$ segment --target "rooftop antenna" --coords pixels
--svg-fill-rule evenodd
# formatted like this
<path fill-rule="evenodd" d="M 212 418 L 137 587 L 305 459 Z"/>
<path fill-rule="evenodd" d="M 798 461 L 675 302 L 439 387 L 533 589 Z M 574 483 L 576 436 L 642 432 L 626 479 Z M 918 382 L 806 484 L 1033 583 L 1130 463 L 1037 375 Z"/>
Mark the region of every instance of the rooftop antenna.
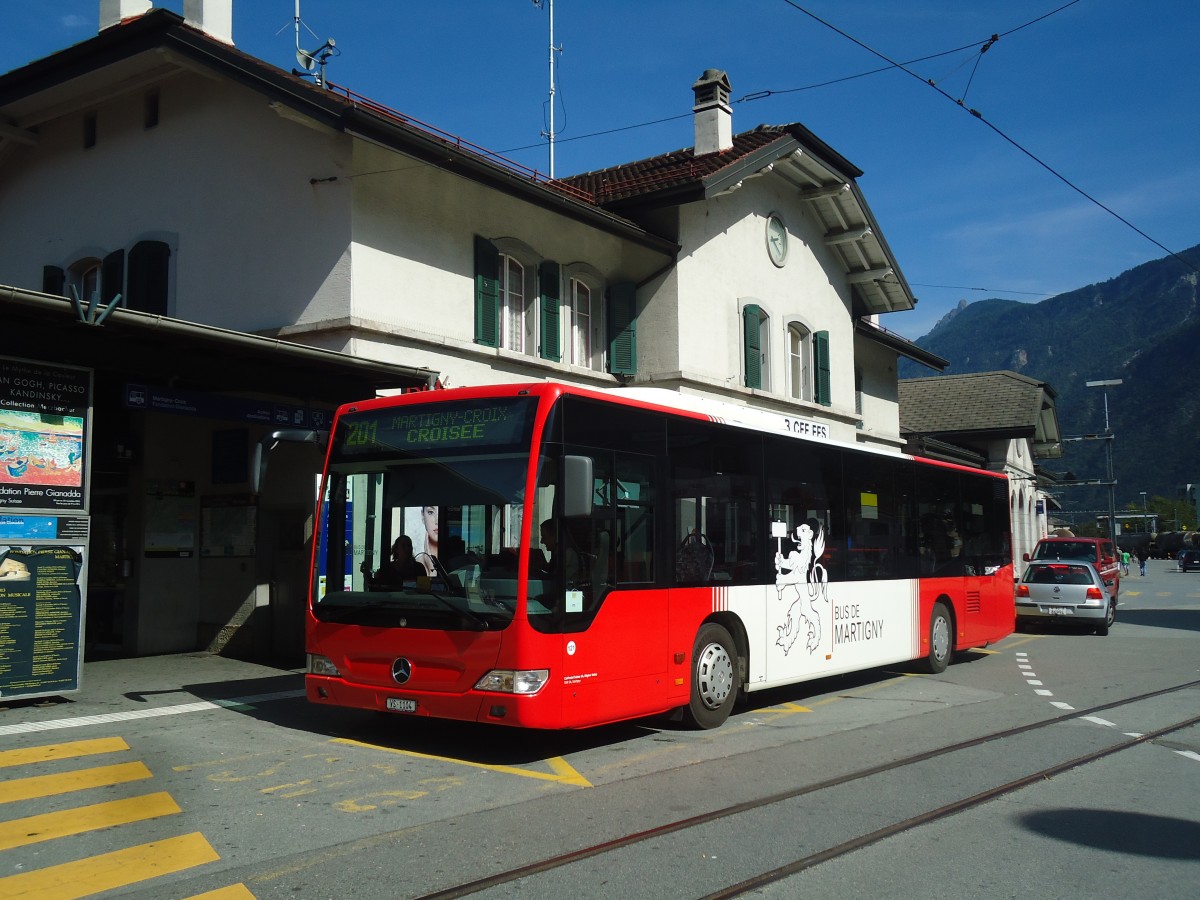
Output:
<path fill-rule="evenodd" d="M 300 12 L 300 0 L 295 0 L 294 28 L 295 32 L 296 60 L 303 71 L 293 70 L 293 74 L 304 77 L 311 75 L 319 86 L 327 86 L 325 71 L 328 59 L 341 54 L 336 47 L 334 39 L 330 38 L 315 50 L 304 50 L 301 45 L 301 26 L 303 25 L 314 38 L 318 36 L 302 20 Z"/>
<path fill-rule="evenodd" d="M 555 47 L 554 38 L 554 0 L 531 0 L 539 10 L 547 5 L 549 13 L 549 103 L 548 130 L 540 132 L 542 136 L 548 138 L 549 158 L 549 179 L 555 179 L 555 96 L 556 92 L 555 77 L 556 54 L 562 52 L 562 46 Z"/>

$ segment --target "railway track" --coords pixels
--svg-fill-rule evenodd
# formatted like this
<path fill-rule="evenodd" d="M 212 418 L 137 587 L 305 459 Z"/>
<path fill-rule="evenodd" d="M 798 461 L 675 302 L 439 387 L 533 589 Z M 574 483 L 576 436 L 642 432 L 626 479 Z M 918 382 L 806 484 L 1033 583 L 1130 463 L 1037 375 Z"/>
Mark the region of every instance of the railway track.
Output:
<path fill-rule="evenodd" d="M 1200 716 L 1182 719 L 1136 735 L 1084 729 L 1070 743 L 1083 751 L 1067 753 L 1045 740 L 1052 730 L 1111 710 L 1143 704 L 1160 697 L 1200 687 L 1199 679 L 1056 716 L 1042 721 L 999 730 L 826 779 L 795 786 L 746 801 L 610 839 L 420 896 L 417 900 L 441 900 L 478 895 L 556 896 L 566 883 L 577 886 L 573 896 L 586 897 L 588 879 L 568 876 L 567 871 L 597 857 L 613 857 L 648 843 L 692 850 L 684 858 L 701 859 L 710 853 L 714 861 L 731 848 L 719 836 L 733 832 L 764 836 L 760 852 L 738 854 L 740 864 L 710 867 L 722 873 L 727 883 L 713 891 L 711 882 L 693 893 L 679 880 L 672 896 L 692 896 L 708 900 L 740 896 L 899 834 L 947 818 L 1061 774 L 1200 724 Z M 836 822 L 827 811 L 838 808 L 837 795 L 857 791 L 893 794 L 869 827 Z M 629 855 L 629 860 L 608 860 L 604 867 L 629 872 L 629 866 L 647 865 Z M 978 787 L 979 772 L 989 773 L 991 783 Z M 822 828 L 806 827 L 828 815 Z M 971 777 L 952 777 L 947 773 L 971 773 Z M 1012 760 L 1012 765 L 1000 765 L 996 760 Z M 979 761 L 990 752 L 987 765 Z M 712 882 L 708 868 L 703 879 Z"/>

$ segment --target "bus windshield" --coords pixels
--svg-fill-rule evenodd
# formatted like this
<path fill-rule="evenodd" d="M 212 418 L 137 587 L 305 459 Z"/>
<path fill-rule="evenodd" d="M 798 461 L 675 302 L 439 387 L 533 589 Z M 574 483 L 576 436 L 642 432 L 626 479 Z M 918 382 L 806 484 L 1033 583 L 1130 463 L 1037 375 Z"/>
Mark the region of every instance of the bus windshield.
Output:
<path fill-rule="evenodd" d="M 376 410 L 342 415 L 334 433 L 319 532 L 312 608 L 318 620 L 360 625 L 458 630 L 490 630 L 506 627 L 515 613 L 523 495 L 529 460 L 529 440 L 536 400 L 529 397 L 423 404 L 418 408 Z"/>

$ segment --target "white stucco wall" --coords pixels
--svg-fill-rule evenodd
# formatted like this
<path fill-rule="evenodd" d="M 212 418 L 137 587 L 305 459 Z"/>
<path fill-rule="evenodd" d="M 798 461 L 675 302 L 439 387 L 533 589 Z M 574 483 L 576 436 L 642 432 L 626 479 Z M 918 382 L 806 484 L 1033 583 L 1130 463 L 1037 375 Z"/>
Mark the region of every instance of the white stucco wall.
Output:
<path fill-rule="evenodd" d="M 533 260 L 552 260 L 565 267 L 580 262 L 605 275 L 606 283 L 639 278 L 666 261 L 661 255 L 547 209 L 364 142 L 356 142 L 353 190 L 353 314 L 364 319 L 396 326 L 412 337 L 456 340 L 470 344 L 474 336 L 474 237 L 478 235 L 494 242 L 515 241 L 527 249 Z"/>
<path fill-rule="evenodd" d="M 639 323 L 639 372 L 651 378 L 656 370 L 723 391 L 740 393 L 750 404 L 766 406 L 792 405 L 810 415 L 829 419 L 839 439 L 855 440 L 855 346 L 849 289 L 839 266 L 826 249 L 821 226 L 808 213 L 793 186 L 774 176 L 748 180 L 740 189 L 703 203 L 692 203 L 679 209 L 680 259 L 677 268 L 652 301 L 658 308 L 642 322 L 656 326 L 651 334 Z M 801 321 L 810 332 L 829 331 L 832 403 L 830 407 L 794 401 L 788 397 L 788 322 Z M 744 384 L 742 308 L 754 302 L 770 317 L 768 388 L 751 392 Z M 894 442 L 898 437 L 898 413 L 894 398 L 894 372 L 891 399 L 878 390 L 879 401 L 864 411 L 879 434 Z M 789 230 L 789 254 L 783 268 L 771 262 L 766 249 L 766 219 L 772 212 L 782 218 Z M 864 361 L 868 368 L 886 364 L 886 359 L 874 358 Z"/>
<path fill-rule="evenodd" d="M 172 248 L 173 287 L 170 316 L 248 331 L 309 319 L 347 314 L 349 299 L 349 192 L 330 185 L 311 185 L 310 179 L 346 174 L 349 140 L 279 117 L 259 94 L 225 83 L 181 73 L 160 84 L 160 124 L 148 129 L 143 126 L 144 90 L 130 93 L 94 107 L 97 120 L 97 144 L 86 150 L 82 144 L 82 110 L 42 124 L 37 147 L 19 147 L 6 161 L 0 184 L 0 209 L 21 211 L 21 228 L 7 229 L 0 245 L 0 281 L 40 290 L 44 264 L 65 268 L 83 256 L 100 256 L 148 238 L 166 241 Z"/>

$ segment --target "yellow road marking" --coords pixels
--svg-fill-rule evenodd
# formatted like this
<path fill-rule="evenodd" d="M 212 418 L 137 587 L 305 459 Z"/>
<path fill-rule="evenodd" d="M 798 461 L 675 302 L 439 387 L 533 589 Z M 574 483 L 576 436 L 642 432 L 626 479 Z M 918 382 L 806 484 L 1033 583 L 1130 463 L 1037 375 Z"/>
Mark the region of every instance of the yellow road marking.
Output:
<path fill-rule="evenodd" d="M 0 768 L 113 752 L 129 750 L 127 743 L 122 738 L 103 738 L 47 745 L 30 748 L 4 751 L 0 752 Z"/>
<path fill-rule="evenodd" d="M 426 791 L 395 790 L 397 791 L 388 791 L 374 792 L 357 799 L 344 800 L 334 804 L 335 808 L 343 812 L 364 812 L 374 810 L 382 806 L 392 806 L 402 801 L 419 799 L 427 795 Z M 375 800 L 378 802 L 359 802 Z"/>
<path fill-rule="evenodd" d="M 153 777 L 151 773 L 142 762 L 134 762 L 48 775 L 16 779 L 0 782 L 0 803 L 5 803 L 43 797 L 96 787 L 114 785 Z"/>
<path fill-rule="evenodd" d="M 255 900 L 255 896 L 243 883 L 234 885 L 186 898 L 186 900 Z"/>
<path fill-rule="evenodd" d="M 1015 633 L 1006 640 L 1003 651 L 1007 652 L 1028 643 L 1045 639 L 1046 635 L 1019 635 Z"/>
<path fill-rule="evenodd" d="M 36 898 L 40 900 L 73 900 L 103 891 L 115 889 L 218 860 L 219 856 L 199 832 L 188 835 L 162 840 L 0 879 L 0 896 L 7 898 Z"/>
<path fill-rule="evenodd" d="M 142 796 L 111 801 L 83 807 L 32 816 L 0 823 L 0 851 L 104 828 L 141 821 L 182 812 L 180 808 L 166 791 Z"/>
<path fill-rule="evenodd" d="M 551 768 L 558 776 L 561 783 L 570 784 L 582 787 L 591 787 L 591 783 L 561 757 L 556 757 L 545 760 Z"/>
<path fill-rule="evenodd" d="M 800 712 L 808 713 L 813 712 L 811 708 L 792 702 L 785 702 L 769 708 L 764 711 L 771 712 L 789 712 L 787 713 Z"/>
<path fill-rule="evenodd" d="M 415 758 L 433 760 L 519 776 L 587 787 L 593 786 L 562 758 L 558 757 L 546 761 L 555 772 L 547 773 L 507 766 L 486 764 L 370 744 L 349 739 L 339 738 L 330 742 Z"/>

